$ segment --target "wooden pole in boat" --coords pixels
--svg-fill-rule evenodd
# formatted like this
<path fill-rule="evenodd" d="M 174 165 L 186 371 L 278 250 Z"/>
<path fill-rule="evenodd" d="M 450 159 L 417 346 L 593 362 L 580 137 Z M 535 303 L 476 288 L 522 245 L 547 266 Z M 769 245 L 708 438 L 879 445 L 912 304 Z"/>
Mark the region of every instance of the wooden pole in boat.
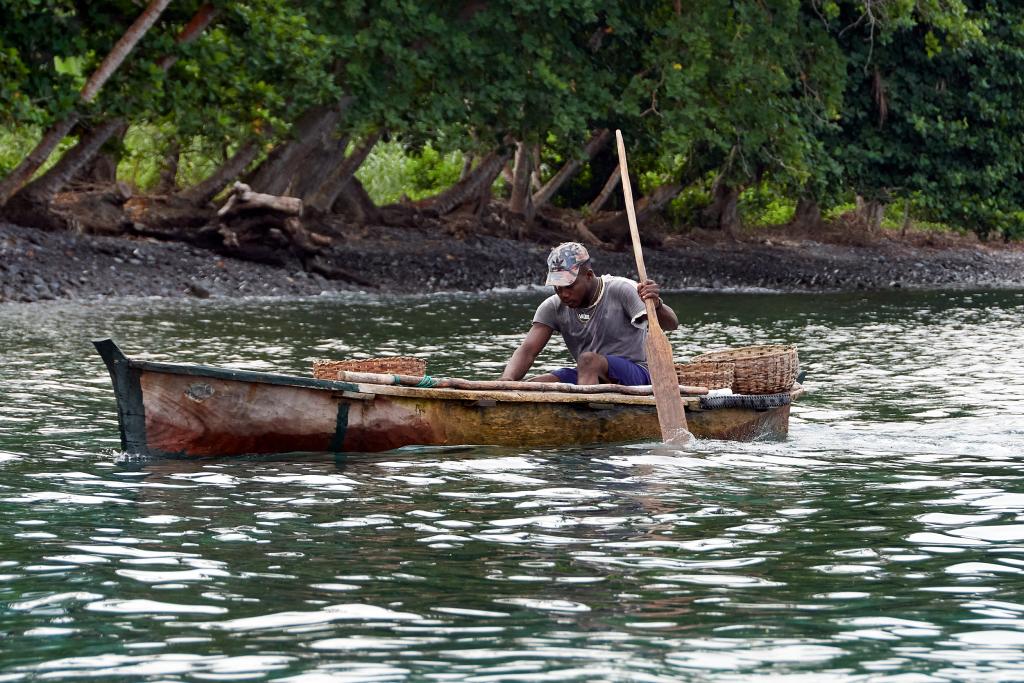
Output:
<path fill-rule="evenodd" d="M 658 320 L 654 302 L 645 298 L 648 323 L 648 331 L 645 341 L 645 347 L 648 366 L 651 376 L 657 412 L 663 439 L 666 443 L 685 444 L 693 438 L 687 428 L 684 404 L 680 394 L 679 384 L 675 371 L 671 346 Z M 647 278 L 640 241 L 628 172 L 625 148 L 621 131 L 616 130 L 620 174 L 633 249 L 640 281 L 644 282 Z"/>

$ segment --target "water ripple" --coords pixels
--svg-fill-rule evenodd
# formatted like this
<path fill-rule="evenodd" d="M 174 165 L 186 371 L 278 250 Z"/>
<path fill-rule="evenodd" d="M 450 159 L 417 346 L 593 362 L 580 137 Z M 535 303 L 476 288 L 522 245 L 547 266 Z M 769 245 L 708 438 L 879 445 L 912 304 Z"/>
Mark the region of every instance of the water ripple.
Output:
<path fill-rule="evenodd" d="M 1017 680 L 1023 663 L 1024 499 L 1020 469 L 1024 431 L 1024 345 L 1019 344 L 1024 292 L 911 293 L 820 296 L 668 294 L 684 321 L 670 336 L 680 359 L 720 347 L 760 342 L 798 343 L 810 393 L 793 406 L 790 439 L 776 443 L 699 442 L 687 452 L 652 443 L 577 448 L 411 447 L 384 454 L 187 461 L 149 460 L 119 453 L 118 425 L 108 375 L 87 340 L 113 333 L 128 351 L 148 358 L 307 374 L 314 358 L 411 354 L 426 358 L 431 373 L 492 378 L 519 340 L 541 293 L 532 290 L 483 296 L 386 297 L 363 295 L 295 301 L 0 304 L 0 469 L 0 604 L 4 604 L 0 680 L 160 680 L 404 681 L 408 680 L 803 681 Z M 539 367 L 557 367 L 568 357 L 556 343 L 539 358 Z"/>

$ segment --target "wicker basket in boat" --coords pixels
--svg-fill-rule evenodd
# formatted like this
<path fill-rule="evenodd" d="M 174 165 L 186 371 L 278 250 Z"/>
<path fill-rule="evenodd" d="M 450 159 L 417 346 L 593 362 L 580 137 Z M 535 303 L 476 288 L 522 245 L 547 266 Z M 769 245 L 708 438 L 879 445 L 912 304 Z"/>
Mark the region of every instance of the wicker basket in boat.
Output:
<path fill-rule="evenodd" d="M 351 371 L 371 373 L 413 375 L 421 377 L 425 375 L 426 361 L 420 358 L 405 356 L 394 356 L 377 358 L 345 360 L 315 360 L 313 364 L 313 374 L 315 378 L 333 380 L 337 379 L 339 371 Z"/>
<path fill-rule="evenodd" d="M 740 394 L 771 394 L 789 391 L 792 387 L 798 372 L 798 358 L 796 346 L 788 345 L 759 345 L 712 352 L 699 355 L 692 360 L 694 364 L 713 363 L 730 363 L 733 367 L 732 392 Z"/>
<path fill-rule="evenodd" d="M 680 385 L 705 387 L 711 389 L 731 388 L 734 378 L 734 369 L 732 362 L 704 362 L 702 363 L 693 363 L 675 364 L 676 374 Z"/>

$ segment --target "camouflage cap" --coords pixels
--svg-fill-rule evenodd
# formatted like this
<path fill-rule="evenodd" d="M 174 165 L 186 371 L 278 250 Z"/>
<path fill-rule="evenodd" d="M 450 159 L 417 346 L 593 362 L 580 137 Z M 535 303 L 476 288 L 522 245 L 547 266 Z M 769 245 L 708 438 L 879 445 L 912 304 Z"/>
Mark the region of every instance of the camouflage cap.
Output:
<path fill-rule="evenodd" d="M 578 276 L 581 265 L 591 260 L 588 251 L 582 244 L 575 242 L 565 242 L 552 249 L 547 259 L 548 273 L 545 285 L 552 285 L 558 287 L 566 287 L 572 285 Z"/>

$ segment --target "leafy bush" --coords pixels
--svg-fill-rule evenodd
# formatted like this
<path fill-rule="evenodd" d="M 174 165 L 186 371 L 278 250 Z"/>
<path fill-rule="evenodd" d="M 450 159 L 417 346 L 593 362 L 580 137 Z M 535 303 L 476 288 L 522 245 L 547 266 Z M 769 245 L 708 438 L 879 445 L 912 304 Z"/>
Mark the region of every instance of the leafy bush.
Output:
<path fill-rule="evenodd" d="M 697 183 L 686 188 L 675 198 L 671 201 L 666 210 L 666 214 L 672 225 L 679 227 L 698 225 L 700 212 L 711 203 L 711 197 L 707 186 L 703 183 Z"/>
<path fill-rule="evenodd" d="M 118 179 L 144 191 L 153 188 L 158 181 L 166 147 L 166 136 L 157 126 L 147 125 L 133 125 L 128 130 L 124 139 L 122 156 L 118 168 Z"/>
<path fill-rule="evenodd" d="M 38 139 L 40 133 L 34 130 L 20 129 L 0 130 L 0 177 L 5 175 L 19 164 Z"/>
<path fill-rule="evenodd" d="M 18 127 L 20 128 L 0 129 L 0 179 L 18 165 L 37 143 L 42 136 L 43 131 L 34 127 Z M 42 174 L 56 163 L 62 154 L 75 143 L 76 139 L 66 139 L 58 147 L 48 160 L 38 171 L 36 175 Z"/>
<path fill-rule="evenodd" d="M 356 174 L 375 203 L 382 205 L 397 202 L 403 197 L 414 200 L 437 194 L 457 182 L 461 173 L 464 157 L 462 153 L 455 151 L 442 154 L 426 143 L 418 152 L 407 149 L 399 140 L 377 143 Z"/>
<path fill-rule="evenodd" d="M 748 225 L 761 226 L 785 224 L 792 220 L 795 210 L 795 202 L 780 194 L 777 189 L 767 183 L 762 183 L 742 192 L 739 199 L 739 205 L 742 221 Z"/>

